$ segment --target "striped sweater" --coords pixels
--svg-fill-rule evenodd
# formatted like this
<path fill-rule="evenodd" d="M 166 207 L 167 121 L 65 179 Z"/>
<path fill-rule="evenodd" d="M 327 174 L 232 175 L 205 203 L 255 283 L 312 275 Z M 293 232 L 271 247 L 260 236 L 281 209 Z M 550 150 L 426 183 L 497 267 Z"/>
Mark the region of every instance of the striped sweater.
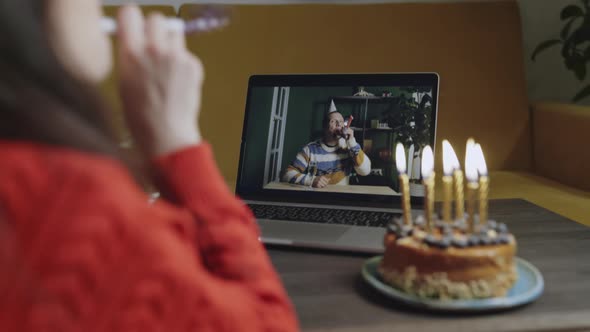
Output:
<path fill-rule="evenodd" d="M 371 163 L 368 157 L 365 155 L 360 146 L 352 137 L 346 144 L 342 138 L 338 146 L 332 147 L 326 145 L 320 140 L 309 143 L 303 147 L 294 160 L 287 168 L 283 174 L 282 181 L 300 185 L 311 186 L 315 177 L 324 176 L 329 177 L 329 184 L 344 185 L 349 185 L 349 177 L 353 168 L 357 174 L 364 176 L 369 174 L 371 169 Z"/>

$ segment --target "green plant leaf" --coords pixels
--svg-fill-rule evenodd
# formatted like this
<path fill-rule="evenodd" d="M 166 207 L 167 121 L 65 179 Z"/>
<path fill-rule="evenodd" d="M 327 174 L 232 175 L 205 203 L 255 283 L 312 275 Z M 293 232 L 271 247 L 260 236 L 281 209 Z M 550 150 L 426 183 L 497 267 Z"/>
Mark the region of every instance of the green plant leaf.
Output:
<path fill-rule="evenodd" d="M 561 54 L 564 59 L 566 59 L 571 56 L 571 50 L 575 47 L 572 47 L 573 43 L 571 40 L 571 36 L 569 39 L 563 42 L 561 50 Z"/>
<path fill-rule="evenodd" d="M 580 90 L 573 98 L 573 102 L 577 102 L 589 96 L 590 96 L 590 85 L 587 85 L 587 86 Z"/>
<path fill-rule="evenodd" d="M 552 39 L 543 42 L 538 45 L 534 51 L 531 57 L 531 61 L 535 61 L 535 59 L 538 54 L 546 49 L 555 45 L 563 43 L 562 40 L 556 39 Z"/>
<path fill-rule="evenodd" d="M 584 14 L 583 10 L 579 7 L 575 5 L 567 5 L 561 12 L 561 20 L 565 20 L 572 17 L 580 17 L 584 15 Z"/>
<path fill-rule="evenodd" d="M 562 30 L 560 35 L 563 40 L 567 39 L 569 35 L 570 30 L 572 25 L 577 19 L 577 17 L 575 17 L 569 21 L 564 27 Z"/>
<path fill-rule="evenodd" d="M 573 48 L 577 48 L 579 45 L 590 41 L 590 25 L 589 25 L 586 20 L 581 26 L 573 31 L 565 42 L 567 43 L 571 43 Z"/>
<path fill-rule="evenodd" d="M 568 56 L 564 58 L 564 63 L 567 69 L 573 71 L 577 61 L 575 57 L 573 56 Z"/>
<path fill-rule="evenodd" d="M 585 79 L 586 75 L 586 65 L 585 63 L 580 61 L 581 62 L 575 62 L 572 67 L 572 69 L 574 72 L 578 80 L 582 81 Z"/>

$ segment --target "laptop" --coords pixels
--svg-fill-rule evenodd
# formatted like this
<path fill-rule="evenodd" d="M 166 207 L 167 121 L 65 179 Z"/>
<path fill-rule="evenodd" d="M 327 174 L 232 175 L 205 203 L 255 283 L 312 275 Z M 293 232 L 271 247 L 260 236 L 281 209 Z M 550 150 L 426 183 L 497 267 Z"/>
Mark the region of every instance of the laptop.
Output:
<path fill-rule="evenodd" d="M 395 156 L 395 145 L 401 141 L 406 149 L 407 170 L 410 177 L 410 191 L 413 215 L 419 215 L 423 204 L 424 189 L 421 183 L 420 168 L 420 148 L 426 145 L 435 146 L 435 140 L 439 79 L 437 73 L 380 73 L 376 74 L 341 74 L 257 75 L 250 77 L 243 128 L 236 192 L 249 206 L 255 214 L 261 230 L 261 240 L 267 244 L 373 253 L 383 253 L 383 238 L 390 220 L 401 216 L 401 200 Z"/>

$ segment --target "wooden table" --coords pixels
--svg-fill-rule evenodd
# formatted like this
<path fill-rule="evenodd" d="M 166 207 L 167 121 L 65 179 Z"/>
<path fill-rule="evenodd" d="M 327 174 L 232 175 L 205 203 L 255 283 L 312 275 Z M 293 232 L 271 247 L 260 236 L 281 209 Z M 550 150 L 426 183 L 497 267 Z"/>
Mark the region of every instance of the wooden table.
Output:
<path fill-rule="evenodd" d="M 312 188 L 308 186 L 299 185 L 282 182 L 271 182 L 264 186 L 264 189 L 285 190 L 311 191 L 322 192 L 350 193 L 351 194 L 371 194 L 395 196 L 400 194 L 387 186 L 379 186 L 357 185 L 329 185 L 323 188 Z"/>
<path fill-rule="evenodd" d="M 367 256 L 349 253 L 336 253 L 296 249 L 270 248 L 269 253 L 284 282 L 298 313 L 302 331 L 356 331 L 360 332 L 383 331 L 435 331 L 444 332 L 471 331 L 590 331 L 590 229 L 523 200 L 499 200 L 490 202 L 490 218 L 507 223 L 518 240 L 518 256 L 524 258 L 539 268 L 545 278 L 545 289 L 543 295 L 534 303 L 517 309 L 495 314 L 464 315 L 454 314 L 438 314 L 408 309 L 375 291 L 364 283 L 360 275 L 361 266 Z"/>

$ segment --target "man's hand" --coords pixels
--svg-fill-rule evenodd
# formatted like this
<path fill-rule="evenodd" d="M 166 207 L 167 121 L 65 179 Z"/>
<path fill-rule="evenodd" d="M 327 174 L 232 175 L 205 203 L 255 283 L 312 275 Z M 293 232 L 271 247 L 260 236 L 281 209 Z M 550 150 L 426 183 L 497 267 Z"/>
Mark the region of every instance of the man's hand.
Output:
<path fill-rule="evenodd" d="M 328 178 L 324 176 L 319 176 L 321 177 L 317 177 L 313 180 L 312 185 L 315 188 L 322 188 L 326 187 L 329 183 L 329 178 Z"/>
<path fill-rule="evenodd" d="M 354 132 L 350 127 L 343 129 L 342 134 L 347 141 L 354 137 Z"/>

